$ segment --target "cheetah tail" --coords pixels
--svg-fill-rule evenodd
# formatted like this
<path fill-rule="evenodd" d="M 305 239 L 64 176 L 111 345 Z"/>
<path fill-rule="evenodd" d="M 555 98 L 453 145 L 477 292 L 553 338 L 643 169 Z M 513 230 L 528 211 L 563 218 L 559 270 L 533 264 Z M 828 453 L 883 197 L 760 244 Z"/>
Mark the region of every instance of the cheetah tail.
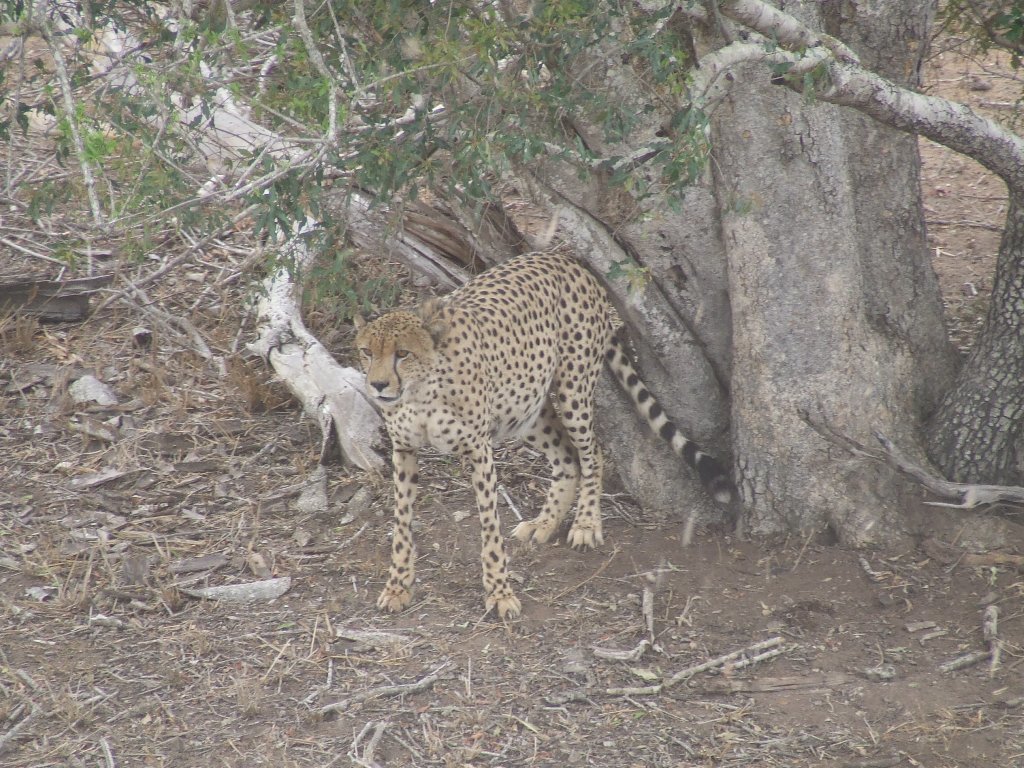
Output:
<path fill-rule="evenodd" d="M 675 453 L 682 458 L 695 470 L 708 493 L 717 501 L 724 504 L 731 502 L 735 496 L 735 488 L 726 470 L 717 459 L 701 450 L 697 443 L 689 439 L 680 431 L 663 410 L 639 376 L 628 355 L 620 330 L 613 335 L 606 356 L 606 362 L 624 389 L 631 397 L 637 410 L 657 434 L 670 445 Z"/>

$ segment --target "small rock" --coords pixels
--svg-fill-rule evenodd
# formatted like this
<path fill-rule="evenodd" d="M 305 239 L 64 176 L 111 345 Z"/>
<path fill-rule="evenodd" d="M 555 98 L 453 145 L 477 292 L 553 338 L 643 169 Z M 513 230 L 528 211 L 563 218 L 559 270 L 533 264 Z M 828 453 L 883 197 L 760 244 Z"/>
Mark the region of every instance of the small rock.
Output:
<path fill-rule="evenodd" d="M 153 334 L 150 329 L 142 326 L 137 326 L 132 329 L 132 336 L 134 345 L 141 349 L 148 349 L 151 347 L 153 339 Z"/>
<path fill-rule="evenodd" d="M 368 486 L 364 485 L 355 492 L 347 505 L 347 511 L 356 517 L 365 517 L 369 512 L 371 506 L 374 500 L 374 491 Z"/>
<path fill-rule="evenodd" d="M 86 374 L 70 385 L 68 391 L 76 403 L 83 403 L 94 402 L 103 406 L 109 406 L 116 405 L 118 401 L 116 396 L 108 386 L 92 375 Z"/>
<path fill-rule="evenodd" d="M 251 552 L 248 556 L 247 561 L 247 565 L 249 569 L 257 578 L 266 579 L 272 575 L 272 569 L 268 562 L 268 560 L 262 553 L 256 552 Z"/>
<path fill-rule="evenodd" d="M 894 666 L 890 664 L 885 664 L 865 669 L 861 673 L 869 680 L 876 681 L 890 681 L 896 678 L 896 670 Z"/>
<path fill-rule="evenodd" d="M 326 511 L 328 506 L 326 471 L 324 467 L 318 466 L 311 474 L 295 505 L 296 510 L 305 514 L 314 514 Z"/>

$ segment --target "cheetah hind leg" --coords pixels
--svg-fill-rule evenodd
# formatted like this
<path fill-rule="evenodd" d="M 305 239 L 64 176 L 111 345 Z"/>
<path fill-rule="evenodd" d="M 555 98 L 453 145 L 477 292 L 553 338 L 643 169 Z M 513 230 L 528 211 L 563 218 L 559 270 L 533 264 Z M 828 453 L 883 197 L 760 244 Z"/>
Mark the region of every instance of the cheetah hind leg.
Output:
<path fill-rule="evenodd" d="M 577 454 L 558 416 L 550 404 L 546 404 L 540 413 L 533 427 L 524 435 L 524 439 L 529 445 L 542 451 L 547 459 L 552 473 L 552 480 L 542 512 L 533 519 L 519 523 L 512 532 L 512 536 L 521 541 L 532 541 L 543 544 L 549 541 L 569 514 L 576 497 L 579 474 Z"/>
<path fill-rule="evenodd" d="M 378 599 L 377 604 L 379 609 L 394 613 L 402 610 L 410 604 L 412 597 L 411 591 L 407 588 L 399 584 L 388 584 L 381 593 Z"/>
<path fill-rule="evenodd" d="M 602 518 L 600 508 L 600 496 L 602 489 L 602 454 L 600 448 L 594 440 L 590 448 L 591 462 L 591 474 L 583 476 L 580 484 L 579 501 L 575 518 L 566 542 L 575 549 L 584 549 L 593 548 L 603 544 Z"/>

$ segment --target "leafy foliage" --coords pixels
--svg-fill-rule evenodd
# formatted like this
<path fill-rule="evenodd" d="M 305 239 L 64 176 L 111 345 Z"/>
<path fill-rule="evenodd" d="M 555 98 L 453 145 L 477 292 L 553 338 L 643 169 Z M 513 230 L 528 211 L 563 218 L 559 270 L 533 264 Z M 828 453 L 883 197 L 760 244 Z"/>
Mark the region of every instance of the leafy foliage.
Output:
<path fill-rule="evenodd" d="M 128 250 L 140 260 L 156 242 L 154 222 L 210 231 L 228 214 L 225 205 L 207 205 L 197 191 L 211 176 L 207 163 L 239 190 L 230 200 L 256 205 L 255 232 L 271 240 L 309 215 L 318 216 L 326 176 L 390 203 L 415 200 L 427 190 L 481 204 L 495 200 L 501 181 L 552 157 L 583 178 L 594 172 L 638 198 L 652 191 L 683 190 L 705 168 L 707 116 L 689 106 L 687 77 L 692 43 L 685 30 L 670 22 L 673 4 L 652 11 L 633 3 L 551 0 L 488 4 L 470 0 L 329 0 L 304 6 L 312 43 L 294 19 L 294 3 L 258 2 L 230 15 L 222 2 L 199 7 L 194 18 L 158 16 L 145 0 L 62 1 L 45 6 L 51 26 L 59 30 L 72 88 L 83 97 L 68 115 L 57 79 L 50 76 L 31 108 L 56 117 L 58 161 L 72 169 L 77 148 L 96 177 L 105 217 L 136 231 Z M 295 142 L 296 152 L 284 156 L 259 147 L 240 155 L 211 158 L 204 133 L 229 97 L 257 122 Z M 0 139 L 26 124 L 27 105 L 18 103 L 0 114 Z M 110 56 L 113 68 L 97 79 L 97 54 L 106 55 L 112 31 L 119 32 L 124 57 Z M 31 210 L 40 217 L 52 208 L 55 191 L 42 184 L 32 193 Z M 657 137 L 650 135 L 654 110 L 668 117 Z M 628 88 L 616 73 L 631 69 Z M 331 270 L 343 270 L 347 262 L 340 259 Z"/>
<path fill-rule="evenodd" d="M 341 133 L 338 164 L 352 175 L 354 184 L 386 198 L 396 195 L 414 198 L 424 186 L 438 188 L 483 201 L 495 197 L 495 181 L 543 156 L 557 156 L 585 174 L 609 158 L 600 153 L 630 141 L 641 122 L 638 94 L 619 94 L 605 77 L 610 57 L 619 57 L 643 72 L 650 98 L 673 105 L 685 116 L 686 42 L 662 24 L 671 9 L 646 14 L 629 5 L 598 4 L 581 0 L 554 0 L 535 4 L 530 14 L 510 15 L 497 7 L 464 0 L 428 4 L 406 0 L 336 0 L 319 6 L 309 17 L 309 25 L 330 70 L 342 86 L 347 130 Z M 282 18 L 283 37 L 278 47 L 287 64 L 276 69 L 264 103 L 277 113 L 320 126 L 327 125 L 328 86 Z M 679 142 L 662 142 L 644 170 L 670 186 L 683 188 L 703 166 L 706 147 L 698 135 L 704 126 L 678 119 Z M 597 141 L 584 141 L 572 126 L 580 118 L 601 131 Z M 633 189 L 641 189 L 640 174 L 633 174 Z M 615 177 L 626 185 L 630 172 Z"/>
<path fill-rule="evenodd" d="M 942 7 L 940 17 L 949 32 L 969 38 L 982 53 L 994 47 L 1007 50 L 1011 56 L 1011 63 L 1015 69 L 1021 66 L 1024 55 L 1024 0 L 949 0 Z"/>

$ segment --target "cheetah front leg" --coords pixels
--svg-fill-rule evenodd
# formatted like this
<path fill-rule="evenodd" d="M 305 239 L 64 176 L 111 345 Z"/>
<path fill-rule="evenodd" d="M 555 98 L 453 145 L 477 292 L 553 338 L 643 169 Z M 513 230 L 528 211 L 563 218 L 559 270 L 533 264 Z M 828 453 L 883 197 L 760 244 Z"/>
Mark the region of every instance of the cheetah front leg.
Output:
<path fill-rule="evenodd" d="M 549 463 L 552 479 L 543 508 L 535 518 L 519 523 L 511 534 L 519 540 L 546 543 L 556 532 L 569 513 L 575 500 L 579 475 L 578 461 L 576 451 L 554 409 L 550 404 L 546 404 L 528 433 L 524 434 L 524 440 L 530 445 L 542 451 Z"/>
<path fill-rule="evenodd" d="M 377 602 L 379 609 L 396 612 L 408 606 L 411 601 L 415 572 L 415 551 L 412 532 L 413 506 L 416 498 L 418 478 L 417 455 L 414 450 L 402 450 L 395 448 L 393 452 L 393 469 L 395 501 L 392 542 L 392 554 L 388 581 Z"/>
<path fill-rule="evenodd" d="M 507 568 L 507 557 L 496 507 L 496 480 L 492 450 L 489 443 L 484 442 L 484 447 L 470 454 L 472 465 L 472 480 L 477 500 L 481 530 L 481 559 L 486 610 L 497 609 L 500 617 L 514 618 L 521 613 L 521 604 L 510 586 Z"/>

